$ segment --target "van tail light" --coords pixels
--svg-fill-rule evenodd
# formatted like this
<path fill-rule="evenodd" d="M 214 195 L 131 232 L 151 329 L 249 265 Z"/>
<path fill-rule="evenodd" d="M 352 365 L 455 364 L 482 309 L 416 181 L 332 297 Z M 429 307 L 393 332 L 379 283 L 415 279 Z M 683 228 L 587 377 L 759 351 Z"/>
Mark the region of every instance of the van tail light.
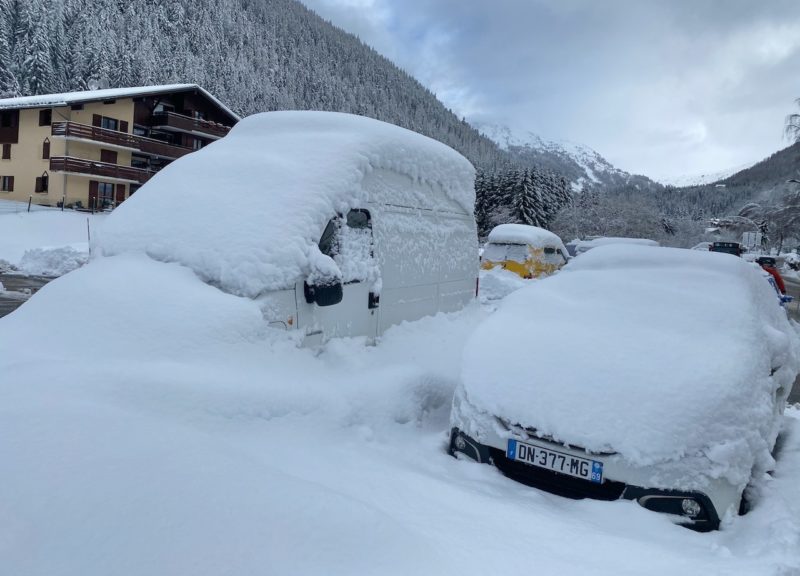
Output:
<path fill-rule="evenodd" d="M 478 298 L 479 292 L 479 277 L 476 277 L 475 296 L 477 298 Z"/>

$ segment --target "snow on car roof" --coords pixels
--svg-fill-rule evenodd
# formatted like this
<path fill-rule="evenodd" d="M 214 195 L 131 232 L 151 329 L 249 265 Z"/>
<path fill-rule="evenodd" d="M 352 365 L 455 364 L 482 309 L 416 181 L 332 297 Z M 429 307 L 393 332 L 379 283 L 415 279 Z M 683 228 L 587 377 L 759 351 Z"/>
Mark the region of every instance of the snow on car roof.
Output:
<path fill-rule="evenodd" d="M 476 331 L 465 350 L 461 376 L 466 399 L 480 412 L 495 415 L 509 422 L 537 429 L 540 434 L 593 451 L 615 451 L 632 463 L 644 465 L 693 457 L 692 466 L 705 468 L 713 476 L 726 476 L 736 482 L 747 481 L 755 455 L 769 459 L 767 438 L 776 438 L 777 426 L 770 402 L 779 386 L 790 387 L 798 370 L 798 339 L 769 286 L 754 267 L 735 256 L 668 248 L 657 250 L 639 246 L 620 246 L 598 248 L 572 261 L 558 275 L 533 283 L 509 296 L 497 312 Z"/>
<path fill-rule="evenodd" d="M 566 251 L 560 238 L 555 234 L 545 229 L 539 227 L 521 224 L 501 224 L 492 229 L 488 237 L 489 243 L 508 243 L 527 244 L 539 248 L 549 246 L 561 247 L 564 252 Z"/>
<path fill-rule="evenodd" d="M 582 240 L 578 242 L 577 247 L 578 251 L 581 252 L 587 251 L 592 248 L 613 244 L 627 244 L 651 246 L 656 247 L 661 246 L 658 242 L 654 240 L 638 238 L 614 237 L 600 237 L 589 240 Z"/>
<path fill-rule="evenodd" d="M 394 171 L 426 185 L 426 195 L 413 185 L 399 191 L 388 187 L 392 203 L 421 208 L 440 208 L 471 213 L 474 202 L 474 168 L 465 158 L 446 145 L 406 129 L 372 119 L 341 113 L 292 111 L 260 113 L 241 120 L 226 137 L 167 166 L 109 216 L 98 241 L 104 255 L 144 251 L 156 260 L 181 263 L 191 268 L 202 278 L 234 294 L 254 296 L 267 290 L 287 288 L 308 272 L 309 254 L 331 216 L 366 204 L 369 199 L 363 184 L 366 175 L 381 169 Z"/>

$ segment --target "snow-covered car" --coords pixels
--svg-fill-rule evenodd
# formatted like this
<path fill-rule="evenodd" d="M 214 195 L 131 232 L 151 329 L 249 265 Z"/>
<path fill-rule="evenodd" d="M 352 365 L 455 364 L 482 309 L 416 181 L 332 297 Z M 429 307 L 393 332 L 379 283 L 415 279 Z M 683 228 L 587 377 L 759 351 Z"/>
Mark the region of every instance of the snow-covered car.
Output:
<path fill-rule="evenodd" d="M 596 237 L 579 241 L 575 248 L 576 255 L 582 254 L 590 250 L 598 247 L 616 244 L 635 245 L 655 247 L 660 247 L 659 242 L 650 239 L 619 237 Z"/>
<path fill-rule="evenodd" d="M 691 250 L 708 251 L 709 251 L 712 243 L 710 242 L 700 242 L 691 248 Z"/>
<path fill-rule="evenodd" d="M 800 366 L 800 342 L 760 271 L 740 258 L 723 258 L 711 253 L 668 248 L 658 250 L 637 246 L 607 246 L 573 260 L 560 273 L 515 292 L 476 331 L 465 348 L 461 379 L 451 411 L 450 453 L 493 464 L 512 479 L 562 495 L 605 500 L 633 499 L 646 509 L 670 514 L 676 522 L 701 530 L 714 529 L 739 511 L 745 487 L 775 464 L 771 454 L 780 429 L 780 417 Z"/>
<path fill-rule="evenodd" d="M 523 278 L 540 278 L 553 274 L 566 264 L 569 258 L 567 251 L 558 235 L 539 227 L 514 223 L 497 225 L 490 233 L 481 257 L 482 263 L 481 267 L 485 270 L 498 269 L 508 270 Z"/>

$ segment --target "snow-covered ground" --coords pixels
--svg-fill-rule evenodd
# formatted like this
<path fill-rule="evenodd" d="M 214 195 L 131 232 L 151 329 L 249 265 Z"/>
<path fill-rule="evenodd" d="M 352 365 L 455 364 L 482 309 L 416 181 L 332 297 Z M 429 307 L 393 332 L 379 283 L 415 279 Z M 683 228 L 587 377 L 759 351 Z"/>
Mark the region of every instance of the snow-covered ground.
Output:
<path fill-rule="evenodd" d="M 88 260 L 89 243 L 88 235 L 94 233 L 106 216 L 105 214 L 91 214 L 32 206 L 32 211 L 27 213 L 27 204 L 12 201 L 0 200 L 0 270 L 11 268 L 26 274 L 50 276 L 58 276 L 77 268 Z"/>
<path fill-rule="evenodd" d="M 800 408 L 787 409 L 776 471 L 756 480 L 753 510 L 715 533 L 699 534 L 673 525 L 668 519 L 629 502 L 571 501 L 516 484 L 493 468 L 451 458 L 445 452 L 451 397 L 460 376 L 463 347 L 477 325 L 492 312 L 479 306 L 394 327 L 373 348 L 360 339 L 331 341 L 323 350 L 301 349 L 288 334 L 264 328 L 259 308 L 252 300 L 226 294 L 200 281 L 189 269 L 136 254 L 101 258 L 50 283 L 0 325 L 0 573 L 17 575 L 104 574 L 403 574 L 460 575 L 528 572 L 574 574 L 800 574 Z M 37 223 L 18 227 L 18 255 L 41 244 Z"/>

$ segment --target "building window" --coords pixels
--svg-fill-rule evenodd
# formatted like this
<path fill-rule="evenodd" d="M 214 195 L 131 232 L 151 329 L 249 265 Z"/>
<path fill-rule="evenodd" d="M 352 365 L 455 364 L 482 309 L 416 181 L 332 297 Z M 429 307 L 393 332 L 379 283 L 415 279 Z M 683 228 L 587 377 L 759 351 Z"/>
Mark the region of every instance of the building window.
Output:
<path fill-rule="evenodd" d="M 0 191 L 8 192 L 12 192 L 14 189 L 14 176 L 0 176 Z"/>
<path fill-rule="evenodd" d="M 84 109 L 84 105 L 82 104 L 74 104 L 69 108 L 74 111 L 79 111 Z"/>
<path fill-rule="evenodd" d="M 204 143 L 203 141 L 197 138 L 193 138 L 192 146 L 194 150 L 198 150 L 202 148 Z"/>
<path fill-rule="evenodd" d="M 50 143 L 49 139 L 46 138 L 43 143 L 42 148 L 42 159 L 49 159 L 50 157 Z"/>
<path fill-rule="evenodd" d="M 110 100 L 105 100 L 104 99 L 103 104 L 107 105 L 116 103 L 116 100 L 114 99 L 108 99 Z"/>
<path fill-rule="evenodd" d="M 110 183 L 100 182 L 98 184 L 98 195 L 100 206 L 104 206 L 112 204 L 114 199 L 114 185 Z"/>
<path fill-rule="evenodd" d="M 11 144 L 7 143 L 2 145 L 2 159 L 11 159 Z"/>
<path fill-rule="evenodd" d="M 102 117 L 101 124 L 101 128 L 117 131 L 119 123 L 117 119 L 106 117 Z"/>
<path fill-rule="evenodd" d="M 50 126 L 52 122 L 52 109 L 44 109 L 39 111 L 39 126 Z"/>
<path fill-rule="evenodd" d="M 49 181 L 49 177 L 46 171 L 42 176 L 36 178 L 35 188 L 35 192 L 40 193 L 44 193 L 48 192 Z"/>
<path fill-rule="evenodd" d="M 0 127 L 5 128 L 14 126 L 13 121 L 14 115 L 11 111 L 8 111 L 0 113 Z"/>

